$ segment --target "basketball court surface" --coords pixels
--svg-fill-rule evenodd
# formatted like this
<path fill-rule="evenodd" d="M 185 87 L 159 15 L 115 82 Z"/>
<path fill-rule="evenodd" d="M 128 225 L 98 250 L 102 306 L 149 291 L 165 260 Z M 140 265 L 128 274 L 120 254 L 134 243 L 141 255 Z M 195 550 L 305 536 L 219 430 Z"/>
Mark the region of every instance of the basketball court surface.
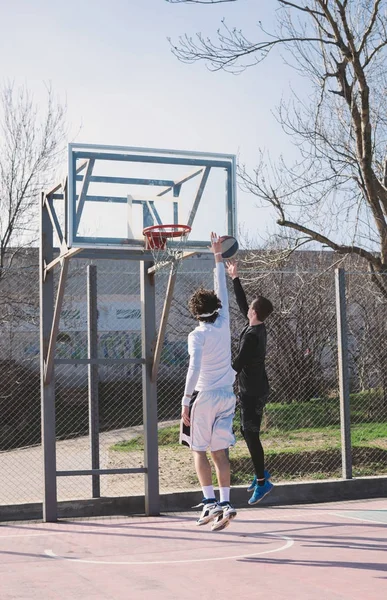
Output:
<path fill-rule="evenodd" d="M 195 512 L 166 514 L 159 517 L 139 517 L 65 521 L 54 523 L 4 524 L 0 526 L 0 600 L 32 599 L 72 600 L 83 598 L 87 600 L 118 600 L 122 598 L 170 600 L 220 598 L 252 598 L 267 597 L 273 600 L 296 598 L 300 600 L 383 599 L 387 598 L 387 509 L 385 500 L 376 500 L 302 506 L 248 508 L 239 510 L 237 518 L 222 532 L 212 533 L 209 526 L 197 527 Z"/>

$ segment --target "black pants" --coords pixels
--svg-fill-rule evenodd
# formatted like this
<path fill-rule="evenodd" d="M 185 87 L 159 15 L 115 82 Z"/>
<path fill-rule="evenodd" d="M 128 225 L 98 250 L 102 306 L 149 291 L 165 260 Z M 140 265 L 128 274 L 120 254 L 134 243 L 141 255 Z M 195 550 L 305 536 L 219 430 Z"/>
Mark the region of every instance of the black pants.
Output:
<path fill-rule="evenodd" d="M 264 479 L 265 464 L 263 447 L 260 438 L 260 433 L 263 411 L 267 401 L 267 396 L 259 398 L 240 394 L 240 401 L 241 423 L 241 431 L 247 445 L 253 464 L 257 479 Z"/>

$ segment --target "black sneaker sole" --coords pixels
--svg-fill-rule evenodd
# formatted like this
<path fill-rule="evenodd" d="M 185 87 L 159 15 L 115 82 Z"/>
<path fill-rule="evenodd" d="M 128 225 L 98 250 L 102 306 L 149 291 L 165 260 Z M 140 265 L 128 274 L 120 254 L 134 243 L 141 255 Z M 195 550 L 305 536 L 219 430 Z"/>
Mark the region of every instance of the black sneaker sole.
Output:
<path fill-rule="evenodd" d="M 216 532 L 224 530 L 237 515 L 237 513 L 235 513 L 235 514 L 225 518 L 222 522 L 220 522 L 219 526 L 215 528 L 211 527 L 211 531 L 215 531 Z"/>
<path fill-rule="evenodd" d="M 196 525 L 199 526 L 205 525 L 209 523 L 218 517 L 221 513 L 220 513 L 208 517 L 204 520 L 200 522 L 196 521 Z"/>

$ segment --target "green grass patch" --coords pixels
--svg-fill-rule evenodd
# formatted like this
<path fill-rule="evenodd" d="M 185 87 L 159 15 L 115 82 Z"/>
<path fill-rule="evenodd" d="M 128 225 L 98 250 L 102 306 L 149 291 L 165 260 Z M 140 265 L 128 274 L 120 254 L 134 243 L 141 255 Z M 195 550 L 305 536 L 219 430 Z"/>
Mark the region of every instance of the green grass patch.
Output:
<path fill-rule="evenodd" d="M 294 454 L 314 449 L 339 449 L 341 444 L 341 436 L 339 427 L 328 427 L 304 428 L 291 431 L 282 431 L 276 428 L 261 434 L 267 455 L 273 455 L 285 453 Z M 387 439 L 387 423 L 361 423 L 351 426 L 352 445 L 359 447 L 364 446 L 374 441 Z M 167 446 L 171 447 L 179 445 L 179 435 L 180 425 L 176 425 L 160 428 L 158 434 L 158 443 L 159 447 Z M 131 439 L 115 444 L 109 448 L 114 451 L 124 452 L 139 451 L 144 449 L 144 439 L 142 434 Z M 240 442 L 241 435 L 237 436 Z"/>
<path fill-rule="evenodd" d="M 286 425 L 284 428 L 276 427 L 266 428 L 262 435 L 268 467 L 276 481 L 306 480 L 317 480 L 342 477 L 341 460 L 341 434 L 339 424 L 333 424 L 294 428 L 290 429 L 285 417 L 291 414 L 288 405 L 271 405 L 268 410 L 273 409 Z M 352 424 L 351 431 L 353 466 L 353 473 L 355 477 L 387 474 L 387 421 L 365 422 Z M 160 466 L 166 461 L 169 470 L 178 473 L 186 463 L 182 458 L 187 456 L 187 449 L 178 444 L 180 425 L 177 423 L 158 429 L 158 442 L 160 449 Z M 246 485 L 252 473 L 252 465 L 248 450 L 244 441 L 240 441 L 239 418 L 237 414 L 234 424 L 239 443 L 230 451 L 232 485 Z M 110 449 L 117 452 L 144 451 L 144 439 L 142 435 L 138 435 L 129 440 L 114 444 Z M 184 471 L 186 484 L 198 485 L 193 465 L 189 463 L 192 468 Z M 321 413 L 321 407 L 311 410 L 308 418 L 312 423 Z M 355 408 L 357 403 L 363 403 L 364 397 L 358 394 L 354 401 Z M 212 473 L 215 485 L 215 473 Z"/>
<path fill-rule="evenodd" d="M 315 449 L 339 449 L 341 444 L 340 427 L 340 410 L 338 397 L 332 398 L 314 398 L 307 402 L 293 402 L 288 404 L 276 403 L 269 403 L 265 411 L 262 426 L 262 436 L 267 454 L 286 453 L 294 454 Z M 366 446 L 373 442 L 384 447 L 382 440 L 387 438 L 387 407 L 382 390 L 373 389 L 350 395 L 352 428 L 351 426 L 352 443 L 354 447 Z M 178 446 L 180 424 L 160 428 L 158 432 L 158 446 Z M 139 451 L 144 449 L 144 442 L 143 435 L 138 435 L 132 439 L 114 444 L 110 450 L 122 452 Z M 237 441 L 243 440 L 240 428 L 240 414 L 238 408 L 234 420 L 234 429 Z"/>
<path fill-rule="evenodd" d="M 159 429 L 158 434 L 158 446 L 179 446 L 179 438 L 180 424 L 169 426 Z M 119 442 L 110 447 L 111 450 L 125 452 L 144 450 L 144 437 L 142 434 L 126 441 Z"/>
<path fill-rule="evenodd" d="M 353 446 L 363 446 L 367 442 L 385 438 L 387 442 L 387 422 L 375 422 L 373 423 L 364 423 L 356 424 L 351 427 L 351 440 Z"/>
<path fill-rule="evenodd" d="M 313 428 L 340 425 L 340 405 L 338 397 L 314 398 L 306 402 L 293 402 L 288 404 L 276 403 L 269 403 L 266 408 L 264 422 L 267 429 L 275 428 L 283 431 L 296 429 Z M 381 389 L 372 389 L 350 395 L 350 410 L 352 423 L 362 423 L 383 420 L 387 420 L 387 404 Z"/>

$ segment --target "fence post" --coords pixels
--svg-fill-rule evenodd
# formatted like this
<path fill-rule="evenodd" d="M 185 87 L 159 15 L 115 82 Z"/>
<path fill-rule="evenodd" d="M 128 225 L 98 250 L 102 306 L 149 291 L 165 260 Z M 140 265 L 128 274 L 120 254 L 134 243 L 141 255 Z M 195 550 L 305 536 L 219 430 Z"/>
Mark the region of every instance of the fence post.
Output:
<path fill-rule="evenodd" d="M 345 270 L 339 267 L 335 272 L 336 306 L 338 353 L 339 388 L 340 398 L 341 447 L 342 451 L 342 475 L 344 479 L 352 479 L 352 474 L 351 430 L 350 427 L 350 406 L 349 383 L 348 354 L 347 317 L 346 308 L 345 285 Z"/>
<path fill-rule="evenodd" d="M 99 442 L 99 404 L 98 381 L 98 364 L 88 364 L 88 389 L 89 411 L 89 434 L 91 457 L 91 469 L 100 469 Z M 87 293 L 88 353 L 88 359 L 97 359 L 98 355 L 97 292 L 97 267 L 94 265 L 88 265 L 87 270 Z M 100 498 L 100 475 L 92 475 L 92 498 Z"/>
<path fill-rule="evenodd" d="M 39 251 L 40 273 L 40 362 L 41 384 L 41 420 L 43 467 L 43 521 L 48 522 L 55 522 L 57 518 L 56 456 L 55 407 L 55 383 L 54 372 L 50 379 L 46 381 L 45 372 L 54 312 L 54 284 L 53 269 L 46 271 L 45 267 L 53 260 L 53 227 L 46 206 L 47 199 L 42 192 L 40 211 L 40 247 Z"/>
<path fill-rule="evenodd" d="M 142 367 L 143 407 L 144 445 L 144 465 L 147 470 L 145 477 L 145 511 L 148 516 L 160 514 L 158 459 L 158 433 L 157 410 L 157 389 L 156 382 L 152 380 L 152 369 L 155 350 L 156 336 L 155 289 L 154 274 L 148 276 L 148 268 L 152 267 L 153 263 L 149 261 L 141 261 L 141 292 L 142 326 L 142 355 L 145 361 Z"/>

